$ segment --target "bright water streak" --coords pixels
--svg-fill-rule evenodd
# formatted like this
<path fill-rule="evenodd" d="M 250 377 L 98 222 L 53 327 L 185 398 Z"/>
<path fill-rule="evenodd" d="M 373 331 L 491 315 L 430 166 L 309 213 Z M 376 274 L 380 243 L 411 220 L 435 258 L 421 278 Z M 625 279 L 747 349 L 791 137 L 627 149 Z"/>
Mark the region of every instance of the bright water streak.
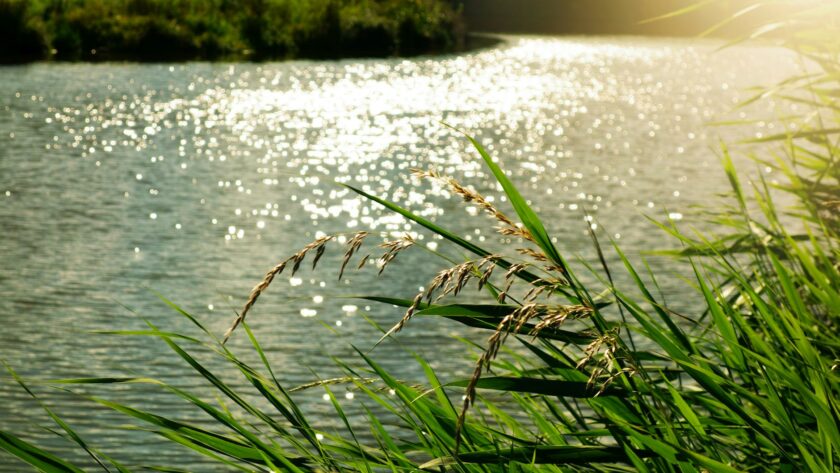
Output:
<path fill-rule="evenodd" d="M 263 64 L 96 65 L 46 64 L 0 68 L 0 318 L 0 356 L 26 376 L 44 378 L 138 374 L 157 376 L 205 393 L 212 393 L 162 343 L 145 337 L 126 338 L 89 334 L 95 330 L 144 328 L 144 318 L 167 330 L 195 332 L 190 323 L 163 305 L 149 289 L 161 292 L 221 334 L 265 270 L 323 232 L 373 230 L 376 240 L 415 228 L 333 183 L 350 183 L 405 205 L 488 247 L 501 247 L 492 222 L 441 189 L 412 181 L 409 169 L 433 166 L 507 205 L 465 140 L 439 123 L 441 119 L 474 134 L 499 159 L 541 213 L 563 252 L 591 254 L 582 213 L 586 209 L 630 254 L 661 247 L 663 238 L 641 215 L 681 217 L 694 203 L 707 203 L 726 186 L 713 149 L 722 130 L 703 126 L 748 96 L 743 87 L 770 83 L 796 69 L 790 57 L 775 49 L 745 46 L 715 53 L 716 44 L 670 40 L 512 38 L 501 47 L 454 57 Z M 397 309 L 330 297 L 336 294 L 373 294 L 411 297 L 438 269 L 421 249 L 407 252 L 377 280 L 370 271 L 353 272 L 340 284 L 335 280 L 342 250 L 334 247 L 315 271 L 281 276 L 253 310 L 250 320 L 287 387 L 338 373 L 328 355 L 352 356 L 351 344 L 369 348 L 378 336 L 361 314 L 390 326 L 402 313 Z M 76 397 L 38 387 L 65 418 L 97 445 L 130 463 L 184 464 L 205 472 L 195 459 L 137 432 L 105 428 L 126 420 Z M 455 324 L 418 319 L 402 339 L 407 346 L 426 354 L 445 379 L 468 372 L 462 346 L 447 337 L 469 333 Z M 50 425 L 21 389 L 5 377 L 0 379 L 0 426 L 64 453 L 74 449 L 33 424 Z M 182 419 L 202 418 L 154 387 L 83 389 Z M 378 360 L 407 379 L 421 379 L 418 370 L 396 344 L 384 344 L 374 352 Z M 335 422 L 319 391 L 300 396 L 324 427 Z M 678 302 L 686 290 L 677 280 L 665 281 L 664 288 Z M 419 244 L 446 249 L 446 244 L 418 231 Z M 18 471 L 19 465 L 0 455 L 0 471 Z M 246 341 L 240 332 L 231 345 L 245 352 Z M 774 133 L 769 124 L 757 123 L 754 133 Z"/>

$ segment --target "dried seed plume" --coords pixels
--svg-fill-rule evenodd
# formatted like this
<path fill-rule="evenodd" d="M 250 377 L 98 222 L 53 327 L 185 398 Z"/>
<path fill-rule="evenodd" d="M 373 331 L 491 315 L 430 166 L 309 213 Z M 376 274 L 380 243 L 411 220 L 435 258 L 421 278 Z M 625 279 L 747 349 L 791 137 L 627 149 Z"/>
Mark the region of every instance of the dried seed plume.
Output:
<path fill-rule="evenodd" d="M 476 363 L 473 374 L 467 386 L 463 404 L 456 425 L 456 454 L 460 445 L 461 439 L 461 433 L 469 408 L 473 405 L 476 394 L 476 386 L 484 371 L 489 370 L 491 362 L 495 359 L 510 333 L 522 333 L 525 326 L 529 321 L 538 318 L 542 319 L 529 333 L 535 337 L 544 329 L 558 326 L 571 319 L 582 319 L 592 314 L 593 310 L 584 305 L 561 306 L 528 303 L 520 306 L 502 319 L 488 340 L 487 347 Z M 592 348 L 596 352 L 601 345 Z M 606 339 L 600 343 L 609 343 Z"/>
<path fill-rule="evenodd" d="M 353 256 L 361 246 L 365 239 L 370 234 L 364 230 L 357 233 L 347 241 L 347 249 L 344 255 L 340 268 L 338 279 L 341 280 L 345 271 L 347 265 Z M 367 260 L 366 256 L 362 261 L 363 262 Z"/>
<path fill-rule="evenodd" d="M 415 245 L 416 243 L 415 239 L 409 234 L 405 233 L 401 238 L 381 243 L 378 247 L 385 249 L 385 252 L 377 261 L 379 268 L 379 274 L 381 275 L 389 263 L 393 261 L 400 252 Z"/>
<path fill-rule="evenodd" d="M 421 170 L 423 169 L 412 169 L 412 173 L 416 178 L 433 180 L 448 186 L 454 193 L 462 197 L 465 202 L 472 203 L 476 205 L 494 218 L 500 223 L 499 232 L 504 235 L 516 236 L 532 242 L 536 241 L 528 230 L 517 224 L 498 209 L 486 198 L 474 190 L 464 186 L 454 178 L 442 175 L 436 169 Z"/>
<path fill-rule="evenodd" d="M 315 254 L 313 261 L 313 270 L 316 266 L 318 261 L 324 253 L 326 244 L 331 240 L 335 238 L 333 235 L 328 235 L 319 238 L 308 244 L 295 254 L 278 264 L 268 271 L 260 283 L 257 284 L 251 291 L 248 299 L 230 327 L 225 333 L 223 337 L 222 344 L 226 343 L 234 331 L 244 320 L 250 310 L 256 302 L 259 297 L 269 286 L 277 275 L 281 274 L 290 262 L 292 265 L 292 274 L 295 274 L 308 253 L 314 250 Z"/>

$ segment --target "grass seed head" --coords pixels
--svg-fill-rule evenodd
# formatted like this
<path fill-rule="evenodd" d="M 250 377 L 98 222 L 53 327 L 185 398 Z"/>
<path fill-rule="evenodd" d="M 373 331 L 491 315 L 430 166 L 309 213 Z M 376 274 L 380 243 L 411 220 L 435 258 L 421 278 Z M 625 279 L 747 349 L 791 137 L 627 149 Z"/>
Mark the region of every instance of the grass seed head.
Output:
<path fill-rule="evenodd" d="M 410 234 L 406 233 L 399 239 L 385 242 L 380 244 L 379 247 L 386 250 L 384 254 L 377 260 L 379 267 L 379 274 L 381 274 L 391 261 L 392 262 L 400 252 L 415 245 L 416 241 Z"/>
<path fill-rule="evenodd" d="M 475 204 L 498 221 L 500 226 L 498 230 L 501 234 L 515 236 L 534 242 L 534 239 L 528 230 L 517 224 L 497 208 L 488 200 L 478 192 L 470 188 L 464 186 L 454 178 L 447 176 L 443 176 L 434 169 L 423 170 L 417 169 L 412 169 L 412 175 L 418 178 L 434 180 L 447 186 L 456 194 L 460 196 L 465 202 Z"/>
<path fill-rule="evenodd" d="M 318 261 L 324 253 L 326 244 L 331 240 L 335 238 L 333 234 L 318 238 L 305 246 L 295 254 L 275 266 L 267 272 L 262 281 L 255 286 L 250 293 L 248 299 L 230 327 L 223 336 L 223 345 L 229 339 L 233 332 L 244 319 L 259 297 L 269 286 L 275 277 L 283 272 L 289 263 L 293 263 L 292 272 L 293 275 L 298 270 L 303 260 L 310 251 L 315 251 L 315 256 L 313 259 L 313 270 L 316 266 Z"/>
<path fill-rule="evenodd" d="M 364 240 L 370 233 L 363 231 L 358 232 L 346 242 L 347 249 L 344 254 L 340 268 L 338 279 L 341 280 L 345 271 L 347 265 L 352 257 L 361 246 Z"/>

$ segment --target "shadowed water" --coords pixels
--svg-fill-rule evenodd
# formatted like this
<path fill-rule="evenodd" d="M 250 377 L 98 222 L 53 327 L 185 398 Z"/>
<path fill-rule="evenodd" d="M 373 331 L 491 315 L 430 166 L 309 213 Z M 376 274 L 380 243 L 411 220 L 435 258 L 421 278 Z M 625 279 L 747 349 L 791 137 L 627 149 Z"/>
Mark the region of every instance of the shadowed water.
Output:
<path fill-rule="evenodd" d="M 159 291 L 221 335 L 265 271 L 322 233 L 368 231 L 374 234 L 360 254 L 380 254 L 373 244 L 412 231 L 420 246 L 463 257 L 450 246 L 335 184 L 348 183 L 398 202 L 490 249 L 506 247 L 492 221 L 442 188 L 412 180 L 409 169 L 432 167 L 472 185 L 506 209 L 503 197 L 463 137 L 439 123 L 443 120 L 476 136 L 503 165 L 543 218 L 562 252 L 592 256 L 583 210 L 631 255 L 663 247 L 665 239 L 642 215 L 681 220 L 697 202 L 706 204 L 727 188 L 715 152 L 718 138 L 735 132 L 703 125 L 714 119 L 772 117 L 769 109 L 730 112 L 748 86 L 771 83 L 797 69 L 791 57 L 774 48 L 742 46 L 716 53 L 717 43 L 670 40 L 511 37 L 500 47 L 460 56 L 430 58 L 251 64 L 41 64 L 0 68 L 0 357 L 26 377 L 39 379 L 117 375 L 155 376 L 211 396 L 211 392 L 165 344 L 151 338 L 102 335 L 91 331 L 145 328 L 144 319 L 166 330 L 198 334 L 194 327 L 156 297 Z M 378 279 L 372 266 L 336 281 L 343 248 L 330 247 L 316 270 L 280 276 L 248 317 L 283 381 L 289 387 L 339 373 L 329 356 L 352 357 L 351 343 L 366 350 L 379 336 L 363 316 L 388 327 L 401 317 L 400 309 L 331 296 L 365 294 L 411 297 L 441 268 L 421 247 L 404 252 Z M 129 421 L 78 397 L 37 384 L 34 389 L 97 446 L 130 464 L 172 464 L 207 472 L 210 467 L 151 436 L 115 426 Z M 39 427 L 50 425 L 35 403 L 7 375 L 0 378 L 0 430 L 8 430 L 76 459 L 82 458 L 73 446 Z M 428 357 L 445 380 L 471 371 L 462 345 L 448 336 L 471 334 L 452 322 L 416 320 L 399 340 Z M 184 420 L 202 417 L 157 387 L 135 385 L 80 390 Z M 422 373 L 397 343 L 382 344 L 372 355 L 406 379 L 421 379 Z M 323 426 L 335 425 L 331 407 L 318 389 L 298 395 Z M 691 291 L 675 278 L 660 281 L 667 297 L 680 304 Z M 0 471 L 19 471 L 22 465 L 0 454 Z M 238 331 L 229 345 L 244 353 L 248 340 Z M 761 121 L 751 130 L 758 135 L 776 133 Z M 244 383 L 225 367 L 223 374 L 240 387 Z M 352 411 L 357 399 L 341 398 Z"/>

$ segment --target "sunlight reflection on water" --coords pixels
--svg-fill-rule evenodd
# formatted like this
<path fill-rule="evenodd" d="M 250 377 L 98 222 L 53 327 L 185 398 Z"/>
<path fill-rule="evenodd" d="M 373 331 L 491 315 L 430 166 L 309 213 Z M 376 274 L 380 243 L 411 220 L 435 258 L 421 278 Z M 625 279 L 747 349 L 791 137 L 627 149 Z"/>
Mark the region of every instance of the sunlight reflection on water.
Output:
<path fill-rule="evenodd" d="M 155 341 L 87 334 L 92 330 L 143 328 L 143 317 L 171 331 L 193 330 L 145 288 L 160 291 L 221 333 L 263 272 L 320 234 L 371 230 L 382 238 L 410 231 L 425 247 L 461 258 L 450 246 L 334 183 L 347 183 L 402 204 L 472 240 L 497 249 L 509 244 L 475 208 L 461 205 L 446 188 L 412 180 L 409 169 L 433 167 L 471 185 L 505 208 L 506 200 L 465 139 L 440 121 L 473 133 L 504 166 L 543 217 L 564 253 L 590 255 L 583 210 L 631 254 L 660 247 L 663 237 L 639 216 L 686 218 L 693 204 L 703 203 L 726 188 L 713 151 L 718 136 L 732 132 L 703 126 L 749 95 L 742 89 L 782 78 L 796 68 L 790 57 L 773 48 L 741 47 L 715 53 L 716 44 L 673 40 L 510 37 L 506 45 L 457 57 L 252 64 L 42 64 L 0 69 L 0 216 L 6 231 L 0 242 L 0 356 L 25 374 L 42 378 L 123 374 L 132 369 L 208 393 L 203 383 L 183 376 L 187 369 Z M 311 369 L 326 377 L 337 372 L 327 355 L 351 356 L 351 344 L 368 347 L 379 337 L 361 315 L 388 326 L 400 316 L 399 310 L 333 298 L 335 294 L 371 294 L 410 297 L 437 271 L 421 249 L 406 253 L 378 280 L 371 268 L 336 282 L 341 249 L 326 253 L 318 271 L 281 277 L 255 308 L 250 321 L 289 386 L 311 381 Z M 135 432 L 101 432 L 105 422 L 126 420 L 91 408 L 79 399 L 60 395 L 62 415 L 82 431 L 99 433 L 100 446 L 136 463 L 153 450 L 160 461 L 198 463 Z M 429 356 L 444 378 L 469 371 L 469 364 L 451 365 L 464 348 L 446 337 L 470 333 L 456 326 L 418 319 L 404 344 Z M 23 433 L 63 452 L 70 448 L 27 422 L 43 419 L 9 378 L 0 378 L 0 428 Z M 109 389 L 112 397 L 182 418 L 197 417 L 155 388 Z M 422 375 L 396 345 L 382 345 L 375 353 L 385 366 L 412 380 Z M 301 400 L 327 424 L 331 408 L 314 392 Z M 685 292 L 681 282 L 665 280 L 662 287 L 678 301 Z M 235 336 L 231 345 L 243 352 L 247 341 Z M 754 133 L 767 133 L 772 124 L 759 122 Z M 15 471 L 16 466 L 0 460 L 0 471 Z M 350 393 L 341 402 L 354 403 Z"/>

